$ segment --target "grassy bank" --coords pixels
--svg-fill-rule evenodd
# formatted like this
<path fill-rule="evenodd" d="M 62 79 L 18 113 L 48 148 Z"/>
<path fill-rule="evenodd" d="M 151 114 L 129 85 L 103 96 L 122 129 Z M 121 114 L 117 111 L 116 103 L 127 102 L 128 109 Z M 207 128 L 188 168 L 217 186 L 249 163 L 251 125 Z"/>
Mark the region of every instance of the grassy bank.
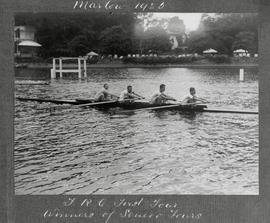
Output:
<path fill-rule="evenodd" d="M 125 58 L 122 60 L 115 60 L 105 61 L 101 60 L 96 63 L 87 63 L 87 69 L 110 68 L 241 68 L 239 67 L 248 68 L 254 68 L 258 66 L 258 58 L 233 58 L 221 56 L 216 57 L 202 58 L 188 57 L 184 57 L 180 58 L 174 57 L 159 57 L 137 58 Z M 52 68 L 52 63 L 44 62 L 38 61 L 40 62 L 28 62 L 20 63 L 26 65 L 27 68 L 41 68 L 48 69 Z M 64 68 L 74 68 L 78 65 L 74 62 L 72 63 L 64 64 Z"/>

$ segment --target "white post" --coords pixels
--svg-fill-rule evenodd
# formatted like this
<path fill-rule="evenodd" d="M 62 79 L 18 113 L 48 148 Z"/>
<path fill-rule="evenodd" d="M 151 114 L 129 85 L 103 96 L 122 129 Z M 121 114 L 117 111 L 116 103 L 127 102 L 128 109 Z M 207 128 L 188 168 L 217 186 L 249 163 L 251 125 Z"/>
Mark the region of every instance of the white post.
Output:
<path fill-rule="evenodd" d="M 53 58 L 53 68 L 55 71 L 56 67 L 56 58 Z"/>
<path fill-rule="evenodd" d="M 56 77 L 55 72 L 53 68 L 51 70 L 51 79 L 57 78 Z"/>
<path fill-rule="evenodd" d="M 84 76 L 86 79 L 87 75 L 87 70 L 86 59 L 84 57 Z"/>
<path fill-rule="evenodd" d="M 57 59 L 53 58 L 53 68 L 51 70 L 51 79 L 56 78 L 56 71 L 55 73 L 56 65 L 56 61 L 55 60 Z"/>
<path fill-rule="evenodd" d="M 242 67 L 239 72 L 239 81 L 244 81 L 244 70 Z"/>
<path fill-rule="evenodd" d="M 81 62 L 79 57 L 78 59 L 78 76 L 80 80 L 82 76 L 81 69 Z"/>
<path fill-rule="evenodd" d="M 60 78 L 62 78 L 63 77 L 62 72 L 62 68 L 63 70 L 62 65 L 62 58 L 59 58 L 59 66 L 60 74 Z"/>

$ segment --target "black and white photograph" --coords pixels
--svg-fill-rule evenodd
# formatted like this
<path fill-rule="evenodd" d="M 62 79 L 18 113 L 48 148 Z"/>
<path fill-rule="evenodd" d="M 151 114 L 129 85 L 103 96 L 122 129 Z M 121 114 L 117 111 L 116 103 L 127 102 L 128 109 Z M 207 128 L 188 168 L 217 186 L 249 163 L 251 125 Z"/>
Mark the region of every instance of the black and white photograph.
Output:
<path fill-rule="evenodd" d="M 259 195 L 259 165 L 258 60 L 260 56 L 258 49 L 258 13 L 163 13 L 159 12 L 123 13 L 96 12 L 90 13 L 48 13 L 17 13 L 14 18 L 14 57 L 15 81 L 14 98 L 14 182 L 16 195 L 90 195 L 94 194 L 119 195 L 161 194 L 168 195 Z"/>

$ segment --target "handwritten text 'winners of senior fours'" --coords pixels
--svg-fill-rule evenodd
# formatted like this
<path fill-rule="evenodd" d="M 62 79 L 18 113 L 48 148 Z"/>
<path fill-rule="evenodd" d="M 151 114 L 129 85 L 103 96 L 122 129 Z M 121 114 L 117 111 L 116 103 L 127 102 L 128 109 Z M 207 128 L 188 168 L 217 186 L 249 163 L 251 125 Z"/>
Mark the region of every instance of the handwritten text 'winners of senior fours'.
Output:
<path fill-rule="evenodd" d="M 130 199 L 125 198 L 113 199 L 113 200 L 105 198 L 99 199 L 81 199 L 69 197 L 66 201 L 65 199 L 60 206 L 55 208 L 45 210 L 42 214 L 42 218 L 80 219 L 102 219 L 104 223 L 108 223 L 112 221 L 112 220 L 116 221 L 120 218 L 129 219 L 135 219 L 139 220 L 146 219 L 161 219 L 182 220 L 187 219 L 196 221 L 202 218 L 202 213 L 190 210 L 185 210 L 176 202 L 171 202 L 164 199 L 152 199 L 141 197 L 137 199 Z"/>

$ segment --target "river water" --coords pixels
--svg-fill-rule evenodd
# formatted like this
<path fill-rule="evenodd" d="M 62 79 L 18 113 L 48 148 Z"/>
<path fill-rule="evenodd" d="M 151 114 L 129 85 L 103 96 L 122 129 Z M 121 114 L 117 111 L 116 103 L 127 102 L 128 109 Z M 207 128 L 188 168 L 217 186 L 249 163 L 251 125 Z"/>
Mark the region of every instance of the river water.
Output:
<path fill-rule="evenodd" d="M 47 103 L 23 102 L 15 100 L 15 147 L 14 152 L 15 190 L 16 194 L 258 194 L 258 115 L 207 113 L 185 114 L 174 111 L 151 112 L 145 111 L 129 114 L 113 115 L 107 111 L 102 111 L 91 108 L 65 108 L 47 109 L 55 105 Z M 208 108 L 223 108 L 247 110 L 258 110 L 258 75 L 257 70 L 246 70 L 244 83 L 238 81 L 239 69 L 194 69 L 178 68 L 156 69 L 133 69 L 106 69 L 88 70 L 88 76 L 84 80 L 68 77 L 50 81 L 48 85 L 32 85 L 24 84 L 16 85 L 15 96 L 65 99 L 90 98 L 105 82 L 109 84 L 111 92 L 118 94 L 129 84 L 133 85 L 135 92 L 149 97 L 156 91 L 161 83 L 167 84 L 167 94 L 181 100 L 188 92 L 190 86 L 196 87 L 198 95 L 210 101 Z M 24 83 L 23 79 L 32 79 L 48 78 L 48 70 L 21 70 L 16 73 L 17 81 Z"/>

